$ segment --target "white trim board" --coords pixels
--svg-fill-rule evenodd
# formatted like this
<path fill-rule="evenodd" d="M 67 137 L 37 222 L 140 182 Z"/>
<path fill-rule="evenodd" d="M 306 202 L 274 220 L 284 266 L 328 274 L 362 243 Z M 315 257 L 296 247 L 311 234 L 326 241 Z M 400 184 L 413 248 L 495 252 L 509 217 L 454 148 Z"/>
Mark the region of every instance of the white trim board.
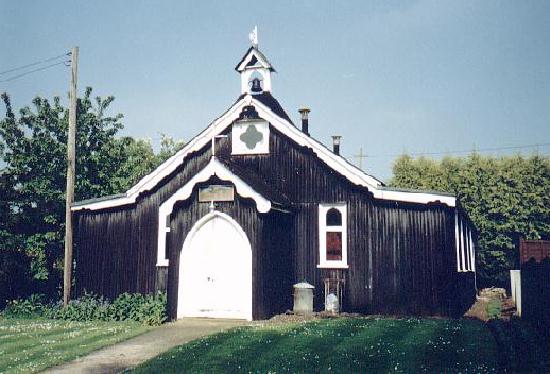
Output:
<path fill-rule="evenodd" d="M 415 191 L 398 191 L 383 189 L 379 189 L 372 192 L 375 198 L 387 200 L 393 200 L 406 202 L 419 203 L 424 204 L 436 202 L 441 202 L 453 208 L 456 204 L 456 198 L 452 196 L 444 195 L 439 194 L 431 192 Z"/>
<path fill-rule="evenodd" d="M 256 69 L 261 68 L 275 70 L 271 64 L 267 59 L 265 55 L 256 48 L 252 47 L 245 54 L 242 59 L 242 61 L 235 69 L 236 71 L 241 72 L 248 69 Z M 254 66 L 248 66 L 247 65 L 255 55 L 257 62 Z"/>
<path fill-rule="evenodd" d="M 108 200 L 75 206 L 71 208 L 74 211 L 84 209 L 90 209 L 92 210 L 131 204 L 135 202 L 140 193 L 150 190 L 164 178 L 181 165 L 188 154 L 199 150 L 209 142 L 211 138 L 220 134 L 231 123 L 238 118 L 242 108 L 250 103 L 251 96 L 246 96 L 228 109 L 222 116 L 215 120 L 203 131 L 192 139 L 179 151 L 150 173 L 146 175 L 131 188 L 126 192 L 126 196 Z"/>
<path fill-rule="evenodd" d="M 318 205 L 319 249 L 319 263 L 316 268 L 336 268 L 345 269 L 349 268 L 347 252 L 348 248 L 347 243 L 347 229 L 348 225 L 347 218 L 347 203 L 339 203 L 327 204 L 323 203 Z M 326 232 L 341 232 L 341 240 L 342 260 L 327 260 L 326 243 Z M 335 208 L 340 213 L 342 222 L 340 226 L 327 226 L 326 222 L 328 210 Z"/>
<path fill-rule="evenodd" d="M 179 189 L 167 200 L 159 207 L 157 250 L 157 266 L 168 266 L 169 262 L 166 256 L 166 235 L 171 229 L 167 226 L 167 218 L 172 212 L 176 202 L 188 199 L 191 195 L 195 185 L 206 181 L 215 175 L 224 181 L 228 181 L 234 184 L 236 189 L 240 196 L 253 199 L 259 212 L 266 213 L 270 211 L 272 206 L 270 201 L 265 198 L 228 169 L 219 161 L 213 156 L 208 165 L 195 175 L 192 179 Z"/>
<path fill-rule="evenodd" d="M 268 121 L 275 129 L 293 140 L 301 146 L 308 147 L 328 166 L 355 184 L 366 188 L 373 193 L 374 197 L 380 199 L 419 203 L 423 204 L 438 201 L 452 207 L 456 205 L 456 200 L 453 196 L 440 195 L 432 193 L 418 192 L 393 191 L 383 189 L 380 181 L 351 164 L 343 157 L 335 154 L 318 141 L 305 134 L 288 121 L 272 112 L 270 108 L 257 100 L 251 95 L 246 95 L 228 109 L 223 115 L 214 121 L 201 133 L 194 138 L 182 149 L 152 172 L 144 177 L 133 187 L 126 192 L 126 196 L 114 199 L 74 206 L 70 209 L 74 211 L 85 209 L 93 210 L 130 204 L 135 202 L 139 194 L 152 189 L 163 179 L 183 163 L 187 155 L 200 149 L 210 142 L 211 138 L 221 133 L 238 118 L 244 106 L 253 105 L 261 118 Z"/>
<path fill-rule="evenodd" d="M 476 256 L 475 249 L 475 242 L 473 239 L 470 226 L 460 216 L 458 210 L 455 209 L 454 219 L 455 229 L 455 244 L 457 268 L 457 272 L 476 272 L 475 261 Z"/>

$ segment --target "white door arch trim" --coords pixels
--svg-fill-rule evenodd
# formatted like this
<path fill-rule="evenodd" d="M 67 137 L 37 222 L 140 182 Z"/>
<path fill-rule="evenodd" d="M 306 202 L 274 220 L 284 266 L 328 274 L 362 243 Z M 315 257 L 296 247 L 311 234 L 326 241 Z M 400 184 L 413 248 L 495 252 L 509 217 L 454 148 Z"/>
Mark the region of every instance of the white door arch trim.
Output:
<path fill-rule="evenodd" d="M 182 251 L 186 249 L 186 244 L 188 247 L 193 237 L 202 226 L 215 217 L 219 217 L 229 222 L 237 231 L 240 235 L 248 244 L 251 250 L 251 246 L 247 236 L 240 225 L 230 216 L 217 210 L 213 210 L 197 221 L 193 226 L 187 235 L 182 248 Z"/>
<path fill-rule="evenodd" d="M 184 317 L 183 290 L 182 282 L 185 265 L 183 263 L 184 253 L 190 251 L 194 238 L 201 228 L 207 223 L 216 218 L 221 218 L 232 226 L 246 245 L 249 256 L 247 256 L 247 264 L 243 264 L 244 269 L 248 274 L 246 288 L 238 290 L 239 292 L 246 293 L 247 304 L 244 310 L 243 318 L 250 321 L 252 320 L 252 246 L 246 234 L 238 222 L 228 215 L 216 210 L 213 210 L 197 221 L 190 230 L 185 239 L 180 254 L 179 266 L 178 289 L 177 314 L 177 319 Z M 220 318 L 236 318 L 232 316 L 227 316 L 222 313 L 214 315 L 209 317 Z"/>
<path fill-rule="evenodd" d="M 182 187 L 177 190 L 170 198 L 161 204 L 159 208 L 158 225 L 157 250 L 157 266 L 169 266 L 169 262 L 166 252 L 166 234 L 170 232 L 170 228 L 167 224 L 167 218 L 172 212 L 175 204 L 179 201 L 187 200 L 191 195 L 195 186 L 199 183 L 205 182 L 215 175 L 224 181 L 228 181 L 234 184 L 236 190 L 241 197 L 254 199 L 259 213 L 268 213 L 272 208 L 272 203 L 246 183 L 238 176 L 232 172 L 215 157 L 212 157 L 209 163 L 188 182 Z"/>

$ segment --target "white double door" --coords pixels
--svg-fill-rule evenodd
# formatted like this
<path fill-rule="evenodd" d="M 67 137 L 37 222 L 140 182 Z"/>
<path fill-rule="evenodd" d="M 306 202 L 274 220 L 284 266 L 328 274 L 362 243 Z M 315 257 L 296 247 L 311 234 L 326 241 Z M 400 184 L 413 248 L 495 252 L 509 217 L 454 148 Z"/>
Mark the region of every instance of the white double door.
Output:
<path fill-rule="evenodd" d="M 178 300 L 178 318 L 189 317 L 228 318 L 252 320 L 252 253 L 250 244 L 245 234 L 237 223 L 228 216 L 219 212 L 212 212 L 197 223 L 189 233 L 184 243 L 180 257 L 179 285 Z"/>

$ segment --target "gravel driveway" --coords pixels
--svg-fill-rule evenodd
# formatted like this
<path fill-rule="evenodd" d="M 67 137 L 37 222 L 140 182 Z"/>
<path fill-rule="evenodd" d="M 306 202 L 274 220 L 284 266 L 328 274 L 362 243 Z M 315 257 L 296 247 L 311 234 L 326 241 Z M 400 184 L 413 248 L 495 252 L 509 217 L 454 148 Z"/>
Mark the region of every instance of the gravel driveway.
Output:
<path fill-rule="evenodd" d="M 187 318 L 178 321 L 165 324 L 149 332 L 131 339 L 101 349 L 88 355 L 49 369 L 44 373 L 116 373 L 136 366 L 142 362 L 168 350 L 175 346 L 183 344 L 195 339 L 234 327 L 247 324 L 247 321 L 211 319 Z"/>

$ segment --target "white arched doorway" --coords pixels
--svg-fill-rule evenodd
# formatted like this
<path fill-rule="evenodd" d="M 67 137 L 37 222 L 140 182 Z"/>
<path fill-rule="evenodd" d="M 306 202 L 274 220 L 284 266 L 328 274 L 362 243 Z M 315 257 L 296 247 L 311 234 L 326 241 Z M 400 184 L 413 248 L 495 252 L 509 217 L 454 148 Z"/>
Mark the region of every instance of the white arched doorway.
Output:
<path fill-rule="evenodd" d="M 250 243 L 244 232 L 237 222 L 227 215 L 217 211 L 213 211 L 197 222 L 186 237 L 180 256 L 179 271 L 178 304 L 177 318 L 188 317 L 228 318 L 252 320 L 252 252 Z"/>

